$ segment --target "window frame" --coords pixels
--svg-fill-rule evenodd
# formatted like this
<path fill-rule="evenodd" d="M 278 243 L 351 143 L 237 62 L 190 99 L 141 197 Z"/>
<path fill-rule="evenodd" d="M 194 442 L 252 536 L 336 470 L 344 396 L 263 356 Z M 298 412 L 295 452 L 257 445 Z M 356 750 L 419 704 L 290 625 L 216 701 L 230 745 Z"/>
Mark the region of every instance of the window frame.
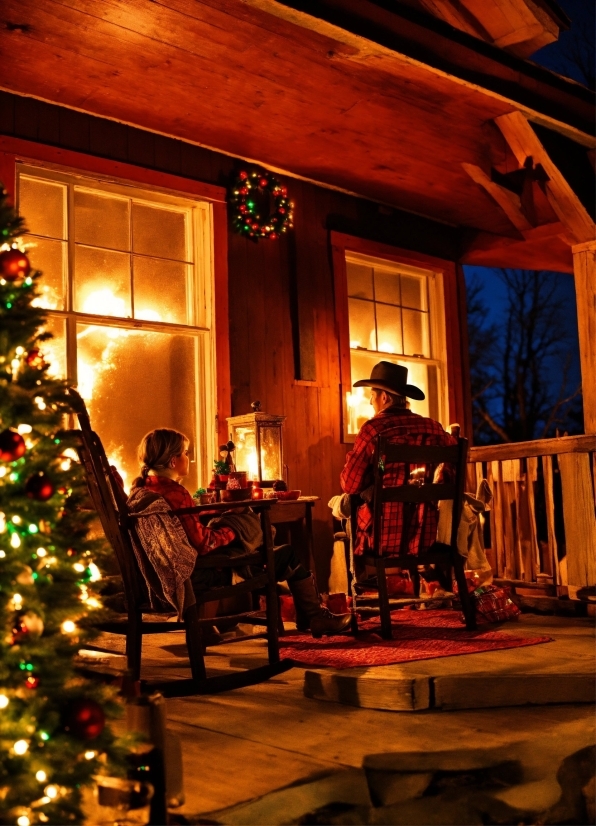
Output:
<path fill-rule="evenodd" d="M 443 390 L 441 394 L 440 407 L 441 423 L 446 426 L 457 421 L 461 426 L 463 436 L 467 433 L 469 420 L 465 395 L 464 378 L 467 374 L 467 364 L 464 360 L 463 334 L 461 319 L 461 292 L 463 276 L 454 262 L 406 249 L 337 232 L 331 230 L 330 237 L 332 266 L 333 270 L 336 324 L 339 349 L 341 413 L 341 443 L 352 444 L 356 435 L 347 433 L 348 421 L 346 394 L 351 388 L 351 363 L 349 329 L 349 312 L 346 258 L 353 254 L 357 257 L 380 259 L 399 266 L 414 267 L 434 275 L 436 280 L 434 289 L 429 289 L 429 301 L 431 356 L 429 361 L 441 363 Z M 445 358 L 436 357 L 445 347 Z"/>
<path fill-rule="evenodd" d="M 204 221 L 211 232 L 193 230 L 197 267 L 200 258 L 204 269 L 201 294 L 194 296 L 193 321 L 192 325 L 158 324 L 138 319 L 99 316 L 69 311 L 49 311 L 54 317 L 76 318 L 80 322 L 93 321 L 102 325 L 176 333 L 208 332 L 211 342 L 211 358 L 202 358 L 213 401 L 215 421 L 209 424 L 205 401 L 200 398 L 199 382 L 197 386 L 196 424 L 197 434 L 206 434 L 207 444 L 200 446 L 201 461 L 197 450 L 197 471 L 200 477 L 206 474 L 217 454 L 218 444 L 227 441 L 227 419 L 231 414 L 231 392 L 229 336 L 227 248 L 227 213 L 226 192 L 224 188 L 167 173 L 159 172 L 134 165 L 19 139 L 2 137 L 0 141 L 0 177 L 12 203 L 16 203 L 18 165 L 32 166 L 63 174 L 77 176 L 110 184 L 203 203 L 209 214 Z M 196 348 L 201 348 L 201 335 Z"/>

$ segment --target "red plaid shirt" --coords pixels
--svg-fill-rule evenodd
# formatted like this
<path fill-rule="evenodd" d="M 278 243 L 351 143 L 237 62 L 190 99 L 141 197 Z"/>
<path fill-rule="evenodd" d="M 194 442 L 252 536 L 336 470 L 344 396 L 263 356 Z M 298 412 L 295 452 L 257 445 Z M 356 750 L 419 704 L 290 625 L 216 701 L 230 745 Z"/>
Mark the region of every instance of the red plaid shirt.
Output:
<path fill-rule="evenodd" d="M 236 538 L 235 532 L 230 528 L 225 527 L 216 529 L 212 529 L 202 525 L 197 514 L 185 514 L 178 517 L 192 546 L 197 549 L 199 555 L 206 555 L 217 548 L 230 543 Z M 165 477 L 149 475 L 146 480 L 146 487 L 153 492 L 162 496 L 173 510 L 191 507 L 196 505 L 189 493 L 181 484 Z"/>
<path fill-rule="evenodd" d="M 457 441 L 446 432 L 438 422 L 418 415 L 406 409 L 391 407 L 380 412 L 362 426 L 356 439 L 354 449 L 348 453 L 340 479 L 343 492 L 357 495 L 373 484 L 373 463 L 377 437 L 381 434 L 395 444 L 434 445 L 453 445 Z M 410 526 L 408 548 L 408 553 L 414 555 L 424 551 L 437 539 L 438 509 L 434 503 L 420 503 L 414 511 Z M 380 547 L 383 555 L 395 555 L 399 553 L 403 526 L 403 502 L 390 502 L 383 506 L 382 530 Z M 358 510 L 356 539 L 354 550 L 357 555 L 372 549 L 372 532 L 373 528 L 372 507 L 364 503 Z M 405 464 L 394 463 L 386 466 L 384 480 L 388 486 L 403 484 L 405 479 Z"/>

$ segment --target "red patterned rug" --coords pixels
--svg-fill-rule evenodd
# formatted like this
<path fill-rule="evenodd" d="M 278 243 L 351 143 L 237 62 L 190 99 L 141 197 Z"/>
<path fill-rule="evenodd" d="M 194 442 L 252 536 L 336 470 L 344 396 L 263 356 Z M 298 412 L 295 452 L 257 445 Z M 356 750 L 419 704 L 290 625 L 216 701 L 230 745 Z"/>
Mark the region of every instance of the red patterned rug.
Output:
<path fill-rule="evenodd" d="M 338 669 L 386 665 L 412 661 L 493 651 L 533 645 L 553 641 L 549 636 L 522 636 L 482 626 L 476 631 L 467 631 L 459 618 L 459 612 L 451 610 L 399 610 L 392 613 L 393 637 L 391 641 L 382 639 L 379 628 L 380 622 L 378 617 L 360 624 L 361 631 L 357 640 L 350 636 L 339 636 L 314 639 L 308 634 L 282 637 L 280 641 L 280 657 L 290 658 L 300 664 L 319 667 L 326 666 Z"/>

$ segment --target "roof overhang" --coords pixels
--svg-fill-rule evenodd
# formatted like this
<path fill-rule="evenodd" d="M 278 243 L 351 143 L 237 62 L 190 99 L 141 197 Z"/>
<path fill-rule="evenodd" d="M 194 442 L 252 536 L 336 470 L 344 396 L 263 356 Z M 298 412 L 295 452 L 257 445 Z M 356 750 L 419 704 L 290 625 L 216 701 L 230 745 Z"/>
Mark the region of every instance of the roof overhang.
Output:
<path fill-rule="evenodd" d="M 508 265 L 512 254 L 522 267 L 530 256 L 536 268 L 571 269 L 569 245 L 562 232 L 536 242 L 527 240 L 488 191 L 473 180 L 462 164 L 476 166 L 488 174 L 520 166 L 493 124 L 500 117 L 519 110 L 531 121 L 563 136 L 582 152 L 595 144 L 590 131 L 594 109 L 587 90 L 448 26 L 410 9 L 359 0 L 282 3 L 268 0 L 137 0 L 131 4 L 106 0 L 5 0 L 0 42 L 3 57 L 0 84 L 4 89 L 205 146 L 297 176 L 463 228 L 464 252 L 495 265 Z M 500 248 L 494 237 L 507 239 Z"/>

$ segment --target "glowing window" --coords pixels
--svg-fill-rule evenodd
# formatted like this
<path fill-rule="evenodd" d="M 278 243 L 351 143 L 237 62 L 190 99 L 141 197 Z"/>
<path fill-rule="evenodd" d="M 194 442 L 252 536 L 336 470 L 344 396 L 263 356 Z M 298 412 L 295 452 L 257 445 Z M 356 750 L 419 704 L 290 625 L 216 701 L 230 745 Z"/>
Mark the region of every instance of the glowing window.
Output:
<path fill-rule="evenodd" d="M 24 239 L 34 267 L 43 271 L 38 304 L 49 311 L 47 327 L 55 337 L 42 348 L 54 374 L 66 376 L 76 383 L 88 406 L 93 426 L 101 436 L 110 461 L 118 467 L 128 485 L 137 472 L 136 448 L 144 433 L 156 427 L 171 427 L 185 432 L 201 451 L 191 451 L 191 474 L 186 483 L 192 490 L 207 477 L 211 460 L 213 436 L 205 423 L 215 421 L 215 403 L 211 317 L 211 211 L 208 203 L 19 163 L 18 168 L 19 212 L 24 216 L 28 232 Z"/>
<path fill-rule="evenodd" d="M 410 407 L 415 412 L 441 421 L 444 405 L 444 372 L 439 341 L 442 337 L 441 325 L 442 317 L 436 295 L 438 287 L 436 274 L 413 267 L 346 252 L 345 257 L 348 309 L 350 372 L 351 383 L 370 376 L 372 368 L 378 361 L 384 360 L 403 365 L 408 368 L 408 381 L 424 390 L 426 397 L 424 401 L 411 400 Z M 351 388 L 346 394 L 346 435 L 355 435 L 364 422 L 375 414 L 369 402 L 370 388 Z"/>

